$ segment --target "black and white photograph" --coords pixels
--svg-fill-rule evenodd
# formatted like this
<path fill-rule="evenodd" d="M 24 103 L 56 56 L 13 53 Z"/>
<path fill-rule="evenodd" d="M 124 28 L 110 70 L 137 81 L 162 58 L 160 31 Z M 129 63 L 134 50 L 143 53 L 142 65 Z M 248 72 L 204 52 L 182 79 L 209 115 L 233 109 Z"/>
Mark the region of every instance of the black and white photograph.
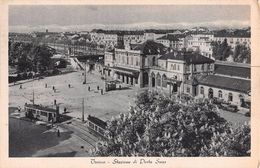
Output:
<path fill-rule="evenodd" d="M 251 25 L 251 9 L 249 5 L 152 5 L 8 5 L 8 12 L 8 121 L 8 154 L 9 158 L 48 157 L 159 157 L 251 157 Z"/>

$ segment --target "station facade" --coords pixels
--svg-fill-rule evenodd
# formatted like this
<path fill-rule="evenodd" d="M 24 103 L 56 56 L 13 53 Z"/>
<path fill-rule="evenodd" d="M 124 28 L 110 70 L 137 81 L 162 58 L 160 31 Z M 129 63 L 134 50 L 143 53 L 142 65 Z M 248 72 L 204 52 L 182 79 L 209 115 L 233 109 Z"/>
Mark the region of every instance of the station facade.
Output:
<path fill-rule="evenodd" d="M 112 51 L 105 53 L 105 66 L 104 71 L 105 75 L 126 84 L 138 87 L 144 87 L 155 88 L 170 94 L 186 94 L 200 98 L 217 98 L 235 105 L 242 107 L 245 102 L 250 102 L 250 77 L 250 67 L 241 65 L 233 65 L 227 63 L 223 68 L 220 62 L 216 62 L 216 61 L 196 52 L 182 51 L 168 51 L 158 43 L 150 41 L 143 43 L 138 46 L 125 49 L 115 49 Z M 237 73 L 237 67 L 243 73 L 247 74 L 243 76 L 239 76 Z"/>

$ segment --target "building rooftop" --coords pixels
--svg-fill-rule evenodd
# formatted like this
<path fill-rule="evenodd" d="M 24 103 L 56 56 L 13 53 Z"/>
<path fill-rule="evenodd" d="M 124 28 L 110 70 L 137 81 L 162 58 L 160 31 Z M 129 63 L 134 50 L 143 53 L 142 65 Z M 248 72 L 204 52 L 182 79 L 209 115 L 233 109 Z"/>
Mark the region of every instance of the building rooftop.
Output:
<path fill-rule="evenodd" d="M 228 90 L 236 91 L 246 93 L 251 90 L 251 81 L 247 80 L 240 79 L 228 77 L 221 76 L 215 75 L 200 75 L 196 77 L 199 84 L 200 84 L 213 87 L 220 88 Z"/>
<path fill-rule="evenodd" d="M 247 64 L 242 64 L 232 63 L 222 62 L 216 61 L 215 66 L 215 73 L 219 75 L 231 76 L 232 77 L 237 77 L 249 79 L 251 78 L 251 69 L 249 65 Z"/>
<path fill-rule="evenodd" d="M 181 37 L 179 34 L 168 34 L 159 38 L 156 39 L 159 40 L 164 40 L 175 41 L 179 41 L 179 38 L 183 38 L 183 34 Z"/>
<path fill-rule="evenodd" d="M 211 59 L 200 54 L 192 52 L 187 52 L 176 51 L 172 52 L 165 54 L 158 59 L 166 60 L 170 59 L 175 60 L 180 60 L 184 61 L 189 64 L 195 64 L 210 63 L 214 63 L 214 60 Z"/>
<path fill-rule="evenodd" d="M 96 117 L 90 115 L 89 114 L 87 119 L 93 123 L 99 126 L 104 129 L 106 128 L 107 124 L 106 122 Z"/>
<path fill-rule="evenodd" d="M 164 40 L 175 41 L 179 41 L 179 39 L 175 37 L 175 36 L 171 34 L 168 34 L 159 38 L 156 39 L 159 40 Z"/>
<path fill-rule="evenodd" d="M 147 55 L 151 55 L 164 54 L 166 51 L 166 49 L 164 45 L 159 43 L 157 43 L 153 41 L 148 40 L 148 41 L 145 42 L 140 44 L 130 44 L 131 48 L 131 50 L 139 50 L 143 53 L 141 54 Z"/>
<path fill-rule="evenodd" d="M 34 104 L 25 104 L 25 107 L 34 108 L 35 109 L 42 110 L 50 112 L 57 112 L 57 110 L 52 108 L 40 105 Z"/>

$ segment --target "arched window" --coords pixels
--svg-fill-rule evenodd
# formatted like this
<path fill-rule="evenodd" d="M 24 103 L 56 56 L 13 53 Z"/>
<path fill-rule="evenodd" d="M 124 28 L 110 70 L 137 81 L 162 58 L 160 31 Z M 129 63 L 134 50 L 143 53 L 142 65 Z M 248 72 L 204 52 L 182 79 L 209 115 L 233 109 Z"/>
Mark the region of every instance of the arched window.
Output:
<path fill-rule="evenodd" d="M 186 66 L 188 73 L 190 70 L 190 65 L 188 65 Z"/>
<path fill-rule="evenodd" d="M 151 83 L 152 87 L 155 87 L 155 74 L 153 73 L 151 73 Z"/>
<path fill-rule="evenodd" d="M 204 95 L 204 87 L 200 87 L 200 94 Z"/>
<path fill-rule="evenodd" d="M 233 99 L 233 95 L 234 94 L 230 93 L 228 95 L 228 101 L 231 101 L 232 103 Z"/>
<path fill-rule="evenodd" d="M 218 92 L 218 97 L 221 98 L 222 98 L 222 91 L 220 89 Z"/>
<path fill-rule="evenodd" d="M 157 78 L 157 86 L 161 86 L 161 76 L 158 72 L 157 76 L 156 80 Z"/>
<path fill-rule="evenodd" d="M 194 72 L 198 71 L 197 70 L 197 65 L 195 63 L 194 68 Z"/>
<path fill-rule="evenodd" d="M 155 66 L 156 64 L 156 58 L 154 56 L 152 60 L 152 65 Z"/>
<path fill-rule="evenodd" d="M 213 98 L 213 89 L 211 88 L 209 88 L 208 93 L 208 98 Z"/>
<path fill-rule="evenodd" d="M 167 83 L 166 79 L 167 79 L 165 74 L 163 74 L 162 79 L 162 87 L 167 87 Z"/>

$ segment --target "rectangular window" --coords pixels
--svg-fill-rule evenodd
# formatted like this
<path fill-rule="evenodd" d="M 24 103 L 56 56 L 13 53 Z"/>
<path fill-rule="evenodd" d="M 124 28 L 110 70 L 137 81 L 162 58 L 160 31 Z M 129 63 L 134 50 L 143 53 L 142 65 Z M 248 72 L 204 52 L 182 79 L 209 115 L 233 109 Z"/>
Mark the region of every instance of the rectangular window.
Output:
<path fill-rule="evenodd" d="M 89 125 L 93 130 L 94 128 L 94 124 L 90 122 L 89 121 Z"/>
<path fill-rule="evenodd" d="M 136 60 L 136 66 L 139 66 L 139 62 L 137 57 Z"/>
<path fill-rule="evenodd" d="M 47 113 L 46 112 L 42 112 L 42 111 L 39 113 L 43 116 L 47 116 Z"/>
<path fill-rule="evenodd" d="M 200 92 L 203 96 L 204 94 L 204 88 L 202 86 L 200 89 Z"/>
<path fill-rule="evenodd" d="M 187 87 L 187 91 L 186 89 L 187 93 L 190 93 L 190 87 Z"/>
<path fill-rule="evenodd" d="M 187 65 L 187 71 L 190 71 L 190 65 Z"/>

